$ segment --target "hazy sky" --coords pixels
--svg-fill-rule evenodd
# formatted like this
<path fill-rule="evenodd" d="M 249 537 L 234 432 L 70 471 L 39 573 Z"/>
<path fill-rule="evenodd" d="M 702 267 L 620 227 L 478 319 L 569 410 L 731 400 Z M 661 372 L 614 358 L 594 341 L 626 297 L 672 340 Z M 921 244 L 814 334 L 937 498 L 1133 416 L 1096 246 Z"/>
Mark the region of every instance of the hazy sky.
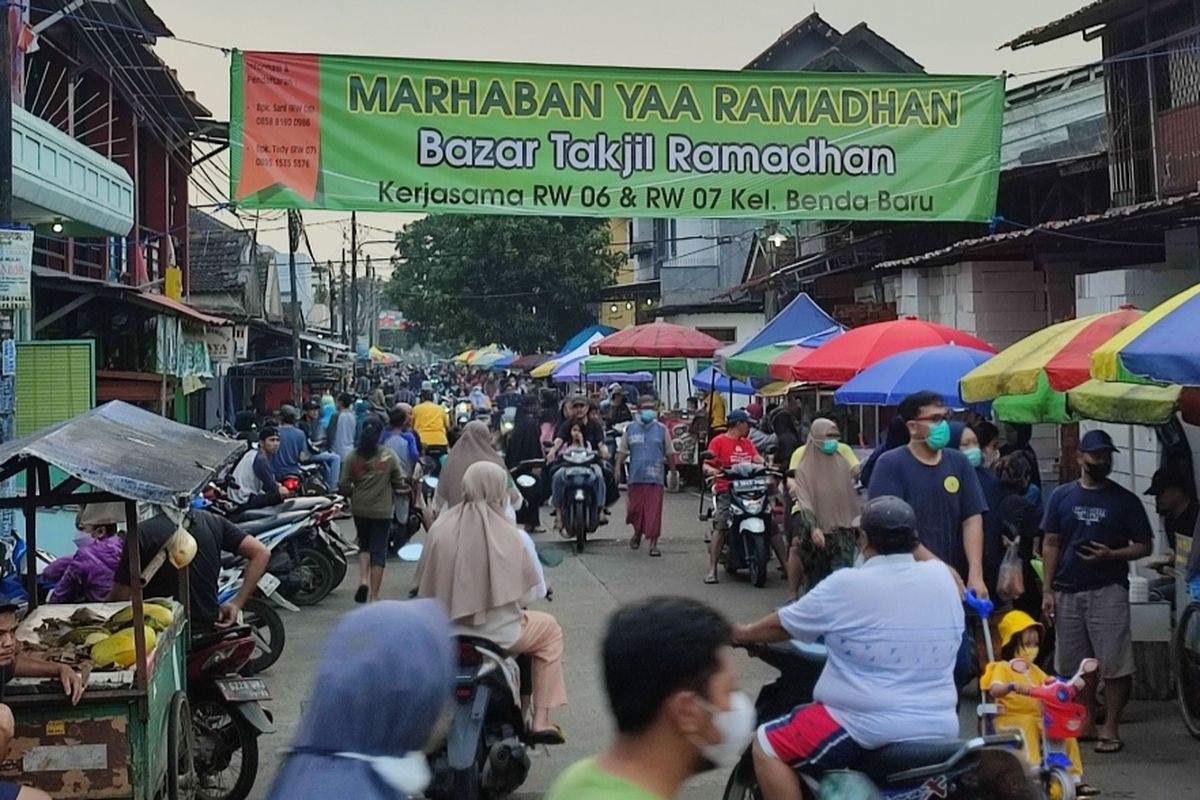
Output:
<path fill-rule="evenodd" d="M 236 48 L 434 58 L 718 69 L 739 69 L 814 8 L 813 2 L 786 0 L 468 0 L 178 0 L 150 0 L 153 7 L 177 36 Z M 841 0 L 814 4 L 826 21 L 844 32 L 862 20 L 933 73 L 1017 73 L 1071 66 L 1100 58 L 1099 42 L 1085 43 L 1079 34 L 1051 44 L 1017 51 L 996 51 L 999 44 L 1030 28 L 1051 21 L 1086 4 L 1086 0 L 1013 0 L 1000 4 L 978 0 Z M 163 39 L 157 49 L 181 80 L 219 119 L 228 120 L 228 60 L 221 52 Z M 327 212 L 304 213 L 317 259 L 340 259 L 348 214 Z M 282 250 L 288 242 L 280 222 L 260 222 L 260 240 Z M 410 217 L 394 214 L 359 214 L 360 222 L 392 231 Z M 364 251 L 384 259 L 391 251 L 386 245 L 368 245 Z M 363 239 L 390 238 L 384 231 L 363 230 Z M 212 202 L 193 191 L 196 203 Z M 221 169 L 227 172 L 228 160 L 219 158 Z"/>

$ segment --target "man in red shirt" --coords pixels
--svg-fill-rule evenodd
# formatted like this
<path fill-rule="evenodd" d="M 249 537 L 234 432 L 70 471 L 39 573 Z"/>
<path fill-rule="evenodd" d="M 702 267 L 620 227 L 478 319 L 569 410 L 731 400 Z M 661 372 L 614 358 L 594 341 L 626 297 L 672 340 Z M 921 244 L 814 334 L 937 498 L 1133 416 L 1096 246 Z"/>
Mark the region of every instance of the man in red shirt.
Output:
<path fill-rule="evenodd" d="M 715 477 L 713 491 L 716 498 L 715 515 L 717 526 L 710 551 L 710 570 L 705 579 L 706 584 L 717 584 L 717 569 L 729 520 L 730 498 L 729 494 L 730 480 L 721 476 L 721 470 L 749 461 L 758 464 L 765 462 L 748 436 L 750 428 L 750 416 L 744 411 L 739 409 L 727 414 L 727 432 L 714 437 L 707 447 L 714 457 L 703 464 L 704 475 Z"/>

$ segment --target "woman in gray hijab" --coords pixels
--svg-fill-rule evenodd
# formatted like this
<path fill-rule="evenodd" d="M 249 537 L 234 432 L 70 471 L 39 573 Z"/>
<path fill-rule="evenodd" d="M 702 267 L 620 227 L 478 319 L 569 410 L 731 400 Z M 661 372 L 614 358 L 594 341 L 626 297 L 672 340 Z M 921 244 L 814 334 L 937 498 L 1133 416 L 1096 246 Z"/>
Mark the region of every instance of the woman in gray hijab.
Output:
<path fill-rule="evenodd" d="M 354 611 L 340 619 L 326 643 L 313 689 L 298 733 L 269 794 L 270 800 L 328 800 L 332 798 L 352 798 L 356 800 L 401 800 L 423 792 L 431 778 L 424 753 L 451 701 L 454 670 L 452 634 L 445 612 L 435 600 L 416 600 L 406 602 L 384 601 Z"/>

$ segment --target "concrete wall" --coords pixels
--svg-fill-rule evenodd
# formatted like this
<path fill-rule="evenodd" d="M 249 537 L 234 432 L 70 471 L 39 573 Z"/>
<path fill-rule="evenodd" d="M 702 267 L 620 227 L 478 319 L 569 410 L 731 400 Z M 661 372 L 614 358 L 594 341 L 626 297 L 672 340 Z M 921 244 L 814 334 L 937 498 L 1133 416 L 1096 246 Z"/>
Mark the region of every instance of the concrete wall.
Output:
<path fill-rule="evenodd" d="M 746 341 L 765 325 L 764 315 L 760 312 L 739 312 L 735 313 L 714 311 L 715 312 L 672 315 L 662 317 L 662 321 L 691 328 L 734 328 L 737 332 L 735 341 L 741 342 Z"/>

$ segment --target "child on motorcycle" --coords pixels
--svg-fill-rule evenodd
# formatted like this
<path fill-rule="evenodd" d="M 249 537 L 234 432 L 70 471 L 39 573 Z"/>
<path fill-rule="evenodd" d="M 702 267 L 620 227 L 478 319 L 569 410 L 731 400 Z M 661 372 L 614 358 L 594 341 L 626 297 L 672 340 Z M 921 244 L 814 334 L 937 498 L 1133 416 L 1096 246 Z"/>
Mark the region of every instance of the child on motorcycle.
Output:
<path fill-rule="evenodd" d="M 1035 687 L 1043 684 L 1048 676 L 1035 663 L 1044 635 L 1044 628 L 1026 613 L 1018 609 L 1005 614 L 1000 620 L 1001 659 L 988 664 L 980 680 L 982 689 L 989 690 L 995 684 L 1007 686 L 1011 684 Z M 1040 700 L 1015 692 L 1006 692 L 1001 700 L 996 701 L 1001 709 L 994 719 L 995 732 L 1016 731 L 1021 733 L 1025 742 L 1024 756 L 1030 766 L 1042 764 L 1041 742 L 1042 710 Z M 1096 796 L 1100 791 L 1083 782 L 1082 762 L 1077 739 L 1067 739 L 1065 751 L 1071 762 L 1069 772 L 1076 781 L 1076 795 L 1082 797 Z M 1022 672 L 1013 668 L 1011 661 L 1018 658 L 1028 662 L 1028 669 Z"/>

